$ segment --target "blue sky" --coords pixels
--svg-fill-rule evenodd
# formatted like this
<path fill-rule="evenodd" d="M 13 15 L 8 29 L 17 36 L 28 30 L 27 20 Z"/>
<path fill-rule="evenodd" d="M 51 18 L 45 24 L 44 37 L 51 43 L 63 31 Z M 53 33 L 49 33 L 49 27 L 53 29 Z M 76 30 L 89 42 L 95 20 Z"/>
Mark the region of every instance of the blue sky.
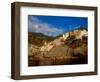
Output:
<path fill-rule="evenodd" d="M 28 28 L 29 32 L 35 32 L 44 34 L 48 36 L 57 36 L 61 34 L 63 34 L 67 32 L 72 31 L 77 28 L 82 27 L 87 28 L 88 26 L 88 18 L 86 17 L 69 17 L 65 16 L 67 17 L 59 16 L 39 16 L 29 15 L 28 18 Z"/>

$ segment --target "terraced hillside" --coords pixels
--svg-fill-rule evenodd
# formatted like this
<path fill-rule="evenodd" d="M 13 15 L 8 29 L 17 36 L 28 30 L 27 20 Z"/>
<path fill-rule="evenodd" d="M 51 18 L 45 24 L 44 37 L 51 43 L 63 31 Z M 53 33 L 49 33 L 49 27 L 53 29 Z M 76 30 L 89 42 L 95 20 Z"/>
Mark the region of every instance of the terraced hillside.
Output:
<path fill-rule="evenodd" d="M 88 58 L 88 50 L 87 43 L 88 45 L 87 38 L 88 40 L 87 31 L 83 29 L 79 29 L 73 32 L 66 33 L 66 34 L 55 37 L 51 37 L 47 36 L 44 35 L 39 33 L 40 34 L 34 33 L 29 33 L 29 40 L 28 38 L 29 43 L 28 52 L 29 52 L 28 57 L 28 65 L 31 66 L 38 66 L 55 65 L 61 65 L 78 64 L 87 64 Z"/>

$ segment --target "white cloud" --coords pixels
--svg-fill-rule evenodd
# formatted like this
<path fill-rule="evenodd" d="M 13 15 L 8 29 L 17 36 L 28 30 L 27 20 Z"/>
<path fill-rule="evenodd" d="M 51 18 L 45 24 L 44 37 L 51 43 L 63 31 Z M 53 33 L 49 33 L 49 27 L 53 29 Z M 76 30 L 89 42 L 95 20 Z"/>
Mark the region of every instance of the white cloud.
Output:
<path fill-rule="evenodd" d="M 63 33 L 65 31 L 62 29 L 60 29 L 56 27 L 49 25 L 51 24 L 41 22 L 41 20 L 39 20 L 35 17 L 31 16 L 33 17 L 29 19 L 29 32 L 33 32 L 42 33 L 49 36 L 58 36 L 58 35 Z"/>

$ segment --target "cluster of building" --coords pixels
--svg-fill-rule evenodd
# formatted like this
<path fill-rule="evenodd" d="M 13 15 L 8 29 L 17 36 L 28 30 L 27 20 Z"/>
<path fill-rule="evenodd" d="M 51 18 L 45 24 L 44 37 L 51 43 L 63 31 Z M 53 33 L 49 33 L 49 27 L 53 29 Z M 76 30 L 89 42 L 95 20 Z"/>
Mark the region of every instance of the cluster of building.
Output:
<path fill-rule="evenodd" d="M 54 46 L 58 46 L 63 45 L 66 39 L 70 36 L 75 36 L 76 39 L 82 39 L 82 36 L 87 36 L 88 34 L 88 32 L 84 29 L 80 30 L 75 30 L 71 32 L 68 32 L 62 35 L 62 37 L 60 37 L 57 39 L 55 39 L 55 40 L 48 43 L 46 42 L 44 42 L 44 44 L 40 49 L 40 51 L 50 51 Z"/>

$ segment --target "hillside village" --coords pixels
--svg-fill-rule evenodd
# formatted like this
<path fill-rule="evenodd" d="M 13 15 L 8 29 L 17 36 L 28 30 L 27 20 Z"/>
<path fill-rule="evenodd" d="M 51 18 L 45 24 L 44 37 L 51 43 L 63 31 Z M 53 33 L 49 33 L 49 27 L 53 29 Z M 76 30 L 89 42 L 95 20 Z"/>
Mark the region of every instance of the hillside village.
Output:
<path fill-rule="evenodd" d="M 61 35 L 61 36 L 58 37 L 53 39 L 54 40 L 49 41 L 46 39 L 42 41 L 42 39 L 40 40 L 42 44 L 39 46 L 36 45 L 32 43 L 29 43 L 28 52 L 29 52 L 28 54 L 28 58 L 29 62 L 28 65 L 31 66 L 39 66 L 44 65 L 42 66 L 49 65 L 60 65 L 75 64 L 86 64 L 87 62 L 87 50 L 88 52 L 87 43 L 88 33 L 86 29 L 76 29 L 76 30 L 69 32 L 66 33 Z"/>

